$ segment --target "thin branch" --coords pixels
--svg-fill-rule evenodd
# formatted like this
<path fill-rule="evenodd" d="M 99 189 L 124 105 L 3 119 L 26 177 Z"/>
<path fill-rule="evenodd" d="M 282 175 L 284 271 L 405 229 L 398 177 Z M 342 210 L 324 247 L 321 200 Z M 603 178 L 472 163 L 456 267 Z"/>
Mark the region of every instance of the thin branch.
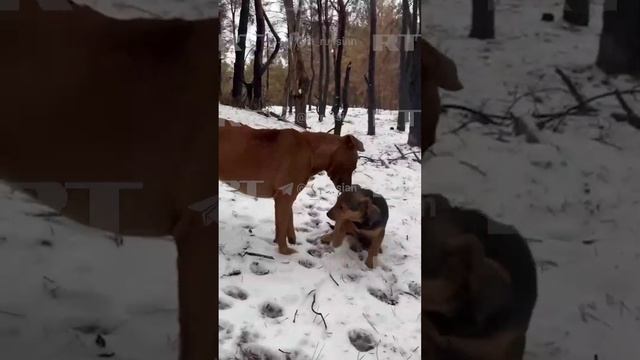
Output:
<path fill-rule="evenodd" d="M 316 300 L 316 295 L 314 292 L 313 297 L 312 303 L 311 305 L 311 309 L 313 313 L 320 316 L 324 324 L 325 330 L 328 330 L 328 328 L 323 314 L 322 313 L 315 310 L 314 307 Z"/>

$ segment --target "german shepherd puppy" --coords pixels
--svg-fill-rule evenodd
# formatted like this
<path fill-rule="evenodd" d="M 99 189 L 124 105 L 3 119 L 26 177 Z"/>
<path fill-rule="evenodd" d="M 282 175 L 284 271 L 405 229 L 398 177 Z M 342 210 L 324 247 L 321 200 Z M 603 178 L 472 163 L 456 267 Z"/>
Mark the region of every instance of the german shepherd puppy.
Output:
<path fill-rule="evenodd" d="M 422 237 L 425 244 L 422 281 L 424 320 L 423 331 L 432 360 L 522 360 L 525 348 L 526 334 L 537 298 L 537 280 L 535 264 L 530 250 L 525 240 L 515 228 L 492 220 L 479 211 L 452 206 L 444 196 L 431 194 L 422 196 L 423 206 Z"/>
<path fill-rule="evenodd" d="M 331 242 L 334 247 L 339 247 L 346 235 L 354 236 L 368 251 L 367 258 L 365 264 L 370 268 L 374 268 L 374 259 L 378 254 L 382 252 L 381 244 L 385 234 L 385 229 L 389 216 L 388 206 L 384 198 L 380 195 L 368 189 L 363 188 L 357 185 L 351 185 L 340 194 L 334 206 L 327 212 L 327 216 L 332 220 L 336 221 L 335 227 L 333 232 L 323 237 L 321 241 L 326 244 Z"/>

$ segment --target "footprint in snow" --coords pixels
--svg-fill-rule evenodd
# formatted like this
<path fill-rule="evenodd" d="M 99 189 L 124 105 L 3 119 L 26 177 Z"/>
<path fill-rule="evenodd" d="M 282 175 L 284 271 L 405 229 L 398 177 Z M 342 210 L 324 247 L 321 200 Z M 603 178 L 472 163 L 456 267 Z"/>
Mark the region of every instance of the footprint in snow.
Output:
<path fill-rule="evenodd" d="M 228 309 L 232 307 L 232 304 L 229 302 L 224 301 L 224 300 L 219 298 L 219 310 L 224 310 Z"/>
<path fill-rule="evenodd" d="M 376 341 L 371 333 L 366 330 L 362 329 L 353 329 L 348 331 L 348 337 L 351 344 L 360 352 L 367 352 L 375 348 L 376 344 Z"/>
<path fill-rule="evenodd" d="M 246 300 L 248 297 L 248 293 L 244 290 L 236 286 L 231 285 L 224 288 L 223 291 L 225 294 L 233 298 L 240 300 Z"/>
<path fill-rule="evenodd" d="M 297 262 L 302 266 L 306 268 L 311 268 L 315 267 L 315 263 L 313 261 L 306 259 L 302 259 Z"/>
<path fill-rule="evenodd" d="M 415 296 L 420 297 L 421 295 L 421 285 L 413 281 L 412 281 L 408 283 L 408 288 L 410 293 L 414 294 Z"/>
<path fill-rule="evenodd" d="M 282 360 L 283 358 L 281 353 L 267 348 L 261 345 L 253 343 L 252 343 L 239 346 L 240 353 L 238 354 L 240 357 L 235 356 L 230 359 L 247 360 Z"/>
<path fill-rule="evenodd" d="M 219 320 L 219 333 L 218 338 L 221 343 L 223 343 L 231 339 L 233 334 L 234 328 L 233 324 L 225 320 Z"/>
<path fill-rule="evenodd" d="M 397 305 L 398 303 L 398 296 L 395 294 L 388 294 L 382 290 L 370 287 L 367 288 L 368 292 L 374 297 L 380 301 L 386 303 L 390 305 Z"/>
<path fill-rule="evenodd" d="M 271 302 L 264 302 L 260 307 L 260 312 L 263 316 L 271 318 L 275 318 L 279 317 L 283 315 L 283 308 L 279 305 L 275 303 Z"/>
<path fill-rule="evenodd" d="M 323 253 L 321 249 L 317 248 L 311 248 L 307 250 L 308 254 L 314 257 L 318 258 L 322 258 Z"/>
<path fill-rule="evenodd" d="M 264 265 L 257 261 L 255 261 L 251 263 L 250 267 L 250 271 L 255 274 L 258 275 L 265 275 L 269 273 L 270 272 L 268 268 Z"/>

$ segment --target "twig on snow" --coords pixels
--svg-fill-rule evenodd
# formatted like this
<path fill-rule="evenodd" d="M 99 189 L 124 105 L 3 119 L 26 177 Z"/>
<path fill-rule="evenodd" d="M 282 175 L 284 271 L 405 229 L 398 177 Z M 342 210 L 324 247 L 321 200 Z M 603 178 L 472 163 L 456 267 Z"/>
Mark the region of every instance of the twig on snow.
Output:
<path fill-rule="evenodd" d="M 462 165 L 466 166 L 475 171 L 484 177 L 488 176 L 487 175 L 487 173 L 482 170 L 477 166 L 463 160 L 459 160 L 459 163 Z"/>
<path fill-rule="evenodd" d="M 363 311 L 362 315 L 368 323 L 376 332 L 377 333 L 379 334 L 379 332 L 367 316 Z"/>
<path fill-rule="evenodd" d="M 265 255 L 257 253 L 246 251 L 240 256 L 244 257 L 246 255 L 258 257 L 274 260 L 276 259 L 274 257 L 269 255 Z"/>
<path fill-rule="evenodd" d="M 328 327 L 326 323 L 324 315 L 322 313 L 315 310 L 314 307 L 316 300 L 316 295 L 314 292 L 313 297 L 312 303 L 311 305 L 311 309 L 313 313 L 320 316 L 323 322 L 326 331 L 327 329 L 328 331 Z"/>
<path fill-rule="evenodd" d="M 334 279 L 331 273 L 329 275 L 331 279 L 337 286 L 339 286 L 338 282 Z"/>

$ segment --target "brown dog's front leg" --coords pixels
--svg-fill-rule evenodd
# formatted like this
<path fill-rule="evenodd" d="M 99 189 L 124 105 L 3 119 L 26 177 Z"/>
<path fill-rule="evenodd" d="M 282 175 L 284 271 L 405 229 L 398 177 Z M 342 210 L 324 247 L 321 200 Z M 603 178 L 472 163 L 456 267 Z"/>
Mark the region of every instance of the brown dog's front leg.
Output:
<path fill-rule="evenodd" d="M 297 244 L 296 243 L 296 238 L 294 224 L 293 215 L 293 211 L 290 211 L 288 218 L 287 233 L 287 238 L 289 243 L 293 245 Z"/>
<path fill-rule="evenodd" d="M 218 319 L 218 312 L 215 306 L 218 290 L 215 284 L 215 275 L 217 271 L 214 260 L 218 253 L 217 245 L 218 241 L 218 233 L 216 225 L 203 226 L 195 216 L 186 215 L 181 221 L 180 228 L 174 235 L 177 247 L 178 292 L 179 300 L 180 346 L 179 360 L 208 360 L 215 359 L 217 355 L 217 345 L 214 339 L 218 336 L 216 326 Z"/>
<path fill-rule="evenodd" d="M 286 240 L 289 222 L 289 221 L 293 222 L 292 205 L 293 202 L 290 196 L 280 196 L 275 198 L 275 224 L 276 240 L 280 253 L 284 255 L 290 255 L 297 252 L 295 249 L 289 247 Z"/>

